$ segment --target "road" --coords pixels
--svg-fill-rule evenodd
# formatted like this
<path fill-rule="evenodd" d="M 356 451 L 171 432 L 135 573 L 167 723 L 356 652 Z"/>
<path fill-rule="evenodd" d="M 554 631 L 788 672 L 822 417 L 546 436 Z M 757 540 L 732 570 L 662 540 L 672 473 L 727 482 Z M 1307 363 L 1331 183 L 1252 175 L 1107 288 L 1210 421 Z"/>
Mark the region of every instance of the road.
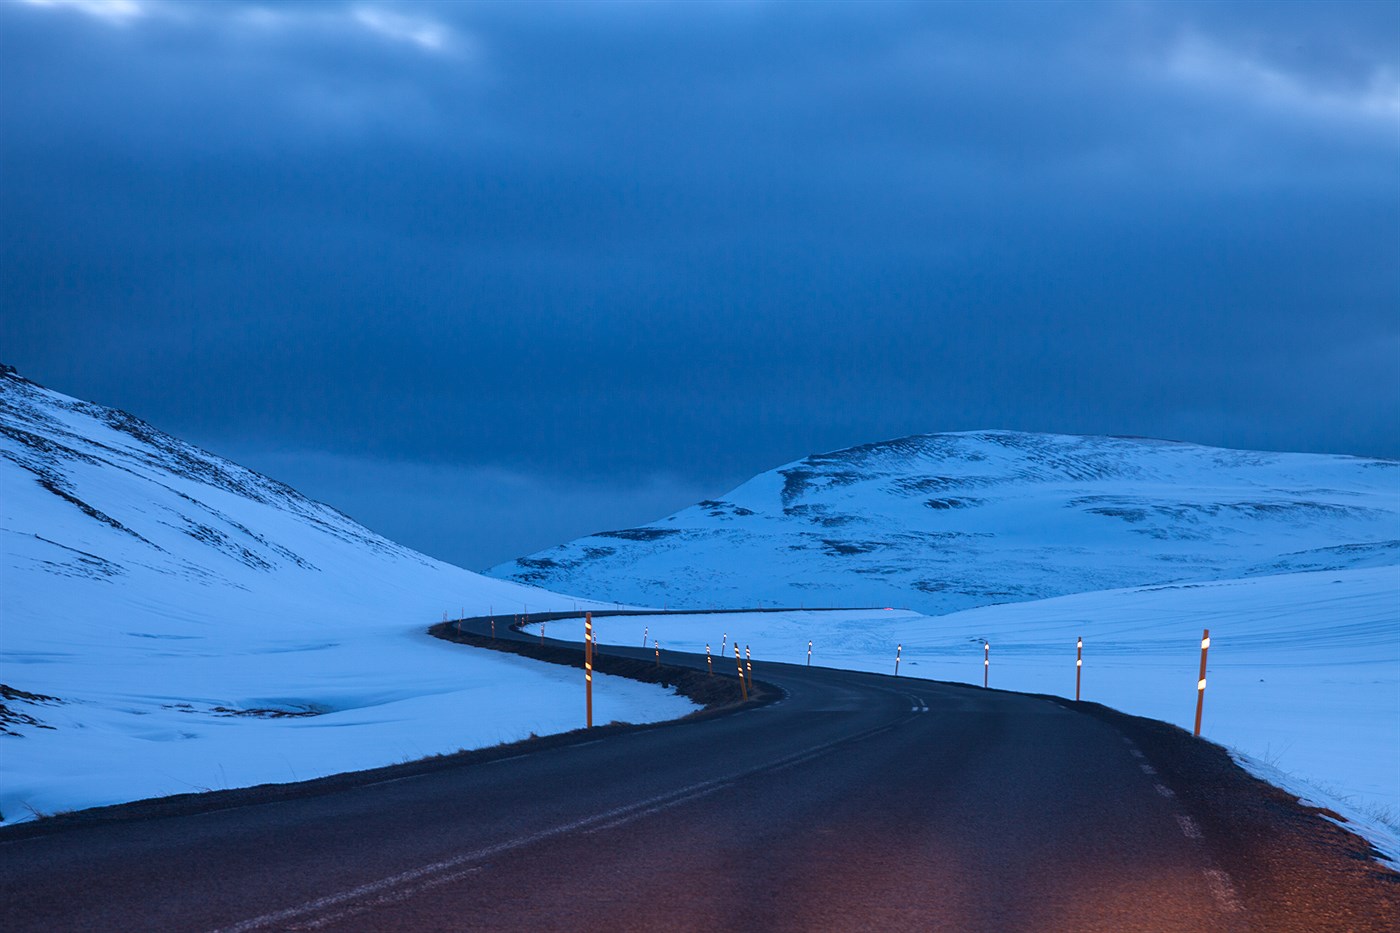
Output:
<path fill-rule="evenodd" d="M 763 663 L 755 673 L 778 699 L 755 709 L 596 737 L 583 733 L 430 770 L 392 769 L 273 798 L 245 792 L 100 819 L 33 824 L 0 831 L 0 922 L 12 933 L 29 930 L 795 930 L 1180 931 L 1394 929 L 1397 879 L 1367 860 L 1357 840 L 1238 771 L 1218 749 L 1166 726 L 1052 698 L 853 672 Z M 670 661 L 704 668 L 704 659 L 672 655 Z"/>

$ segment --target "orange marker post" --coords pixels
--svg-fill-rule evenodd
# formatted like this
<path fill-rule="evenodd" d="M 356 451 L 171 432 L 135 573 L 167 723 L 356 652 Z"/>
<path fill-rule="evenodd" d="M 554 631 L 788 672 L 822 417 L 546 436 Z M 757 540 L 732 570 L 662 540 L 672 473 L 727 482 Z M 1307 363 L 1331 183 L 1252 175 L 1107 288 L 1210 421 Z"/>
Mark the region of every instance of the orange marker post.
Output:
<path fill-rule="evenodd" d="M 1082 636 L 1077 638 L 1076 679 L 1076 702 L 1080 701 L 1081 691 L 1082 659 Z"/>
<path fill-rule="evenodd" d="M 1195 717 L 1194 735 L 1199 737 L 1201 733 L 1201 727 L 1204 693 L 1206 686 L 1207 654 L 1210 645 L 1209 628 L 1203 630 L 1201 645 L 1201 657 L 1197 688 L 1198 692 Z"/>
<path fill-rule="evenodd" d="M 894 676 L 897 677 L 902 651 L 902 644 L 897 645 L 897 650 L 894 671 Z"/>
<path fill-rule="evenodd" d="M 654 641 L 654 645 L 656 661 L 656 667 L 660 668 L 659 641 Z"/>
<path fill-rule="evenodd" d="M 744 701 L 748 700 L 748 690 L 747 683 L 744 672 L 744 667 L 737 642 L 734 647 L 736 662 L 741 689 L 741 694 Z"/>
<path fill-rule="evenodd" d="M 586 691 L 586 728 L 593 728 L 593 633 L 590 613 L 585 614 L 585 669 Z"/>
<path fill-rule="evenodd" d="M 710 643 L 706 643 L 706 649 L 707 667 L 709 676 L 713 677 L 713 668 Z"/>
<path fill-rule="evenodd" d="M 984 688 L 988 687 L 989 673 L 989 653 L 990 647 L 989 642 L 984 642 Z"/>

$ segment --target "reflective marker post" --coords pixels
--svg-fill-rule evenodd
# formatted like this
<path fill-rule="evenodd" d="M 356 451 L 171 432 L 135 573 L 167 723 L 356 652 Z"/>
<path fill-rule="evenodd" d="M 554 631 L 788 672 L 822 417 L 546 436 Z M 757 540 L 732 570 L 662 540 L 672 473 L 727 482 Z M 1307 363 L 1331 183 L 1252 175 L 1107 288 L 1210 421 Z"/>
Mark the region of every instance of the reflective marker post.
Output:
<path fill-rule="evenodd" d="M 644 650 L 645 647 L 645 643 L 648 639 L 649 635 L 649 625 L 644 628 L 644 633 L 642 641 L 642 646 Z"/>
<path fill-rule="evenodd" d="M 894 668 L 894 676 L 897 677 L 902 651 L 902 644 L 898 644 L 897 649 L 896 658 Z"/>
<path fill-rule="evenodd" d="M 989 675 L 989 651 L 990 647 L 989 642 L 984 642 L 984 688 L 988 687 Z"/>
<path fill-rule="evenodd" d="M 721 647 L 719 654 L 723 657 L 726 653 L 727 637 L 727 631 L 723 635 Z"/>
<path fill-rule="evenodd" d="M 806 666 L 810 668 L 810 664 L 812 655 L 812 648 L 813 642 L 809 640 L 807 648 L 807 655 Z"/>
<path fill-rule="evenodd" d="M 709 676 L 713 677 L 713 668 L 710 643 L 706 643 L 706 651 L 707 665 Z"/>
<path fill-rule="evenodd" d="M 593 633 L 591 619 L 591 611 L 585 615 L 585 668 L 586 690 L 586 728 L 592 729 L 593 724 Z"/>
<path fill-rule="evenodd" d="M 659 641 L 654 641 L 654 645 L 656 661 L 656 667 L 660 668 Z"/>
<path fill-rule="evenodd" d="M 747 701 L 748 697 L 748 693 L 747 682 L 745 677 L 743 663 L 737 642 L 734 647 L 734 650 L 741 688 L 742 700 Z"/>
<path fill-rule="evenodd" d="M 748 644 L 745 647 L 745 656 L 747 667 L 747 682 L 749 690 L 752 691 L 752 667 L 751 654 Z"/>
<path fill-rule="evenodd" d="M 1199 737 L 1201 733 L 1201 727 L 1204 693 L 1206 686 L 1207 655 L 1210 644 L 1209 628 L 1203 630 L 1201 645 L 1201 658 L 1197 689 L 1198 689 L 1194 730 L 1194 735 Z"/>
<path fill-rule="evenodd" d="M 1076 702 L 1080 701 L 1081 687 L 1082 663 L 1082 637 L 1077 638 L 1076 679 Z"/>

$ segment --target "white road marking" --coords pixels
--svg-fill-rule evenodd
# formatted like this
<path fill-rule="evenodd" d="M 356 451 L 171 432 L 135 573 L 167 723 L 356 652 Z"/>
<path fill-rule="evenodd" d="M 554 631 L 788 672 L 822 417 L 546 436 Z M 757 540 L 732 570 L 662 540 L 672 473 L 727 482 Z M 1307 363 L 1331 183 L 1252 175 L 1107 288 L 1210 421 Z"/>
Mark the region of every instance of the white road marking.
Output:
<path fill-rule="evenodd" d="M 1130 754 L 1139 759 L 1145 758 L 1144 757 L 1143 753 L 1139 750 L 1135 748 L 1130 749 Z"/>
<path fill-rule="evenodd" d="M 1160 795 L 1166 798 L 1174 798 L 1175 796 L 1174 792 L 1161 783 L 1155 783 L 1154 788 Z"/>
<path fill-rule="evenodd" d="M 643 817 L 649 816 L 667 809 L 702 798 L 725 787 L 731 786 L 733 782 L 724 782 L 683 797 L 675 799 L 636 813 L 630 813 L 616 820 L 586 830 L 587 835 L 609 830 L 626 824 Z"/>
<path fill-rule="evenodd" d="M 483 870 L 482 866 L 475 866 L 467 869 L 439 876 L 414 886 L 385 894 L 352 907 L 289 926 L 288 930 L 310 930 L 319 929 L 349 918 L 368 912 L 378 907 L 399 903 L 427 890 L 460 880 Z"/>
<path fill-rule="evenodd" d="M 1188 816 L 1177 814 L 1176 819 L 1183 833 L 1187 838 L 1194 839 L 1198 839 L 1202 838 L 1201 832 L 1194 820 Z"/>
<path fill-rule="evenodd" d="M 425 776 L 425 774 L 414 774 L 401 777 L 389 779 L 358 785 L 359 788 L 364 788 L 373 787 L 396 783 L 413 779 Z"/>
<path fill-rule="evenodd" d="M 1156 769 L 1152 766 L 1142 761 L 1139 766 L 1143 773 L 1150 776 L 1155 776 L 1157 773 Z"/>
<path fill-rule="evenodd" d="M 1216 869 L 1204 869 L 1204 874 L 1213 896 L 1221 908 L 1227 912 L 1239 912 L 1243 909 L 1231 880 L 1226 872 Z"/>

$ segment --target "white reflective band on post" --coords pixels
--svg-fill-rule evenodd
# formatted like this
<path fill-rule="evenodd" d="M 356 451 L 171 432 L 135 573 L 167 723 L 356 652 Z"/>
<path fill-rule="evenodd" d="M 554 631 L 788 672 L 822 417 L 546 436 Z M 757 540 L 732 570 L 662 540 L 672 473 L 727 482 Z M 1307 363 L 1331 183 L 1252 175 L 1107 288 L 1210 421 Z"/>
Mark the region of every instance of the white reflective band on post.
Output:
<path fill-rule="evenodd" d="M 1201 645 L 1202 649 L 1208 649 L 1210 645 L 1210 638 L 1204 638 Z"/>
<path fill-rule="evenodd" d="M 1198 689 L 1203 691 L 1206 687 L 1206 679 L 1202 679 L 1198 681 Z M 1227 700 L 1228 702 L 1228 695 Z"/>
<path fill-rule="evenodd" d="M 1077 659 L 1076 664 L 1078 666 L 1082 666 L 1082 659 Z"/>

